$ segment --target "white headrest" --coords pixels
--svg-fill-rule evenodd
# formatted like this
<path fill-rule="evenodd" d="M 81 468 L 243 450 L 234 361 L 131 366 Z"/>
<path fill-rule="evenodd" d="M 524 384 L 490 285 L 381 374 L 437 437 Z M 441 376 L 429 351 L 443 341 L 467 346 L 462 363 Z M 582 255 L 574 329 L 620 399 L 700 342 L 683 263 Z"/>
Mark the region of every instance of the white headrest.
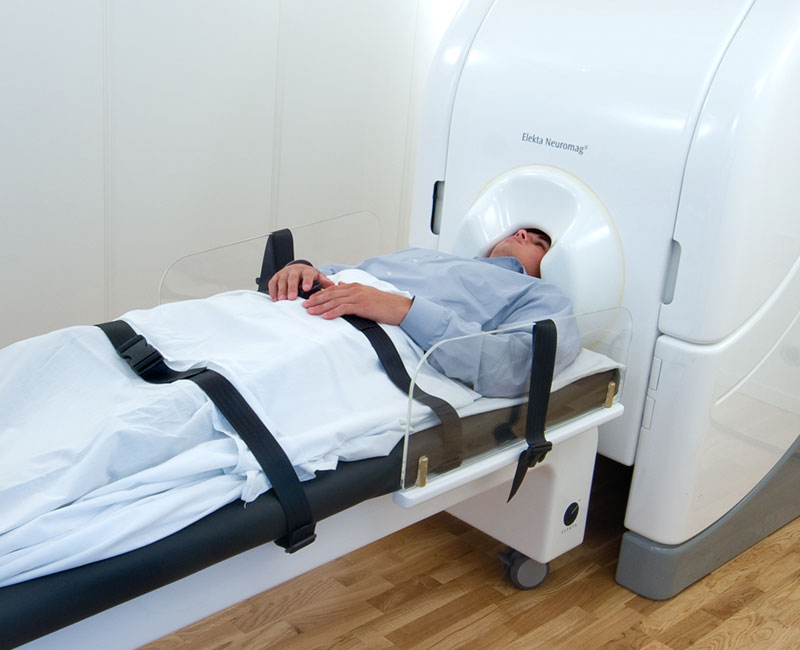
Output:
<path fill-rule="evenodd" d="M 487 255 L 497 242 L 521 228 L 539 228 L 552 238 L 552 246 L 541 262 L 541 278 L 559 287 L 572 301 L 575 314 L 614 308 L 620 304 L 624 281 L 622 247 L 611 217 L 597 196 L 581 181 L 560 169 L 543 166 L 526 166 L 510 170 L 492 181 L 480 195 L 458 226 L 449 248 L 453 254 L 469 257 Z"/>

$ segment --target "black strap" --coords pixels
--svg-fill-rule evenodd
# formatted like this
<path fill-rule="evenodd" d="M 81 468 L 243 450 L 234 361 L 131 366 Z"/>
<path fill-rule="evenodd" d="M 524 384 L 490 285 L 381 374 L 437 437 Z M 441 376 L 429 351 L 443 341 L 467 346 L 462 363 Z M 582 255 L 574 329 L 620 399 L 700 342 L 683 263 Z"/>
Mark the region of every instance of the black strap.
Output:
<path fill-rule="evenodd" d="M 290 229 L 281 229 L 270 234 L 266 243 L 264 255 L 262 259 L 262 263 L 261 274 L 256 280 L 259 292 L 268 293 L 268 281 L 277 271 L 281 269 L 294 259 L 293 238 Z"/>
<path fill-rule="evenodd" d="M 552 447 L 552 443 L 545 439 L 545 426 L 554 369 L 557 340 L 557 330 L 553 321 L 548 319 L 535 323 L 533 329 L 532 365 L 526 423 L 526 439 L 528 446 L 520 455 L 508 499 L 509 502 L 519 489 L 528 470 L 543 460 Z"/>
<path fill-rule="evenodd" d="M 119 320 L 97 325 L 106 335 L 118 353 L 142 379 L 151 383 L 162 384 L 184 379 L 192 380 L 207 394 L 249 448 L 268 477 L 285 516 L 287 534 L 275 542 L 292 554 L 315 540 L 315 520 L 303 488 L 288 458 L 271 433 L 232 384 L 222 375 L 210 369 L 202 368 L 185 371 L 176 371 L 167 366 L 162 355 L 124 321 Z"/>
<path fill-rule="evenodd" d="M 447 401 L 428 393 L 415 385 L 412 397 L 432 409 L 442 423 L 443 461 L 436 469 L 441 472 L 449 471 L 460 465 L 463 457 L 461 420 L 455 410 Z M 392 382 L 407 395 L 412 381 L 406 370 L 401 358 L 389 336 L 375 321 L 352 315 L 342 317 L 366 336 L 376 353 L 382 366 Z M 269 280 L 272 275 L 292 261 L 294 253 L 292 234 L 287 228 L 273 233 L 268 238 L 262 263 L 262 274 L 258 280 L 258 291 L 266 294 Z M 306 298 L 322 288 L 316 280 L 310 291 L 306 292 L 300 288 L 297 294 L 302 298 Z M 282 261 L 281 266 L 276 266 L 276 260 Z"/>
<path fill-rule="evenodd" d="M 460 466 L 463 457 L 461 421 L 455 409 L 444 399 L 426 392 L 415 383 L 412 394 L 413 398 L 432 409 L 443 425 L 443 459 L 441 464 L 436 466 L 439 472 L 445 472 Z M 408 394 L 412 381 L 395 346 L 386 332 L 374 321 L 354 315 L 346 315 L 342 317 L 365 335 L 375 351 L 387 375 L 398 388 Z"/>
<path fill-rule="evenodd" d="M 521 414 L 522 408 L 522 404 L 516 404 L 511 407 L 508 420 L 496 426 L 493 432 L 495 440 L 499 445 L 517 439 L 517 437 L 513 430 L 513 428 L 517 423 Z"/>

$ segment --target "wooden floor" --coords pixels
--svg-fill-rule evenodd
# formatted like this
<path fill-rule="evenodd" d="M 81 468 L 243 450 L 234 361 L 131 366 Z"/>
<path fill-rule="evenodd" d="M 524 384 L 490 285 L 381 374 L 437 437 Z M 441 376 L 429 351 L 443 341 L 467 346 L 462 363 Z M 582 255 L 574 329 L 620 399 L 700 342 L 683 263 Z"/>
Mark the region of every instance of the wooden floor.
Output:
<path fill-rule="evenodd" d="M 517 650 L 549 649 L 590 650 L 718 650 L 734 648 L 750 650 L 800 649 L 800 518 L 669 601 L 654 602 L 635 595 L 614 582 L 614 575 L 621 534 L 628 470 L 610 462 L 602 464 L 597 473 L 585 543 L 551 563 L 551 575 L 539 589 L 519 592 L 508 583 L 496 557 L 502 548 L 496 541 L 443 512 L 147 646 L 147 650 L 187 649 L 374 650 L 398 648 L 410 650 L 463 648 Z"/>

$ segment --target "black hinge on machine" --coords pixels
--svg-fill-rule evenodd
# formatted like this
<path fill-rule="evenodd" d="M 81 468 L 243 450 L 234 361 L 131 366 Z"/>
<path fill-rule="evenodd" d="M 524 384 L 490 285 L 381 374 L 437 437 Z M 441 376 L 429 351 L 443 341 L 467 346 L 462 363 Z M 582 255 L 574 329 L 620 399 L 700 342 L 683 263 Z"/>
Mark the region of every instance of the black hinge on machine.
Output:
<path fill-rule="evenodd" d="M 415 384 L 413 391 L 413 398 L 432 409 L 442 423 L 443 462 L 437 466 L 437 470 L 443 472 L 456 468 L 460 465 L 463 457 L 461 429 L 461 421 L 455 409 L 445 400 L 422 390 Z M 387 333 L 374 321 L 354 315 L 345 315 L 344 319 L 364 334 L 375 351 L 384 370 L 392 382 L 403 392 L 408 393 L 412 382 L 398 352 Z M 271 234 L 267 241 L 262 264 L 261 275 L 256 280 L 260 292 L 267 293 L 269 279 L 279 270 L 294 260 L 293 238 L 290 230 L 282 229 Z M 298 293 L 303 298 L 307 298 L 321 288 L 316 282 L 308 293 L 300 288 Z"/>
<path fill-rule="evenodd" d="M 286 534 L 275 542 L 291 554 L 315 541 L 315 519 L 303 488 L 290 461 L 271 433 L 237 390 L 225 377 L 210 369 L 201 368 L 184 371 L 176 371 L 168 367 L 160 352 L 150 345 L 142 335 L 136 333 L 128 323 L 119 320 L 96 325 L 105 333 L 117 352 L 142 379 L 151 383 L 164 384 L 183 379 L 191 380 L 205 392 L 240 436 L 251 451 L 269 479 L 286 519 Z"/>

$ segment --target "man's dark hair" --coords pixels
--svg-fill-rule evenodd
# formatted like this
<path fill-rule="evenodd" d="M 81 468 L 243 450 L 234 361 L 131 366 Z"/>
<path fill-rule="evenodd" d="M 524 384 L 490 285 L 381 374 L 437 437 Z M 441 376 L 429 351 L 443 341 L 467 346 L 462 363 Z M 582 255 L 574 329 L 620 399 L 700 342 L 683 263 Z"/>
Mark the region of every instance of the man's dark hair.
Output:
<path fill-rule="evenodd" d="M 530 233 L 539 235 L 545 239 L 548 243 L 548 245 L 552 246 L 552 239 L 548 234 L 541 230 L 536 228 L 525 228 L 526 231 Z"/>

